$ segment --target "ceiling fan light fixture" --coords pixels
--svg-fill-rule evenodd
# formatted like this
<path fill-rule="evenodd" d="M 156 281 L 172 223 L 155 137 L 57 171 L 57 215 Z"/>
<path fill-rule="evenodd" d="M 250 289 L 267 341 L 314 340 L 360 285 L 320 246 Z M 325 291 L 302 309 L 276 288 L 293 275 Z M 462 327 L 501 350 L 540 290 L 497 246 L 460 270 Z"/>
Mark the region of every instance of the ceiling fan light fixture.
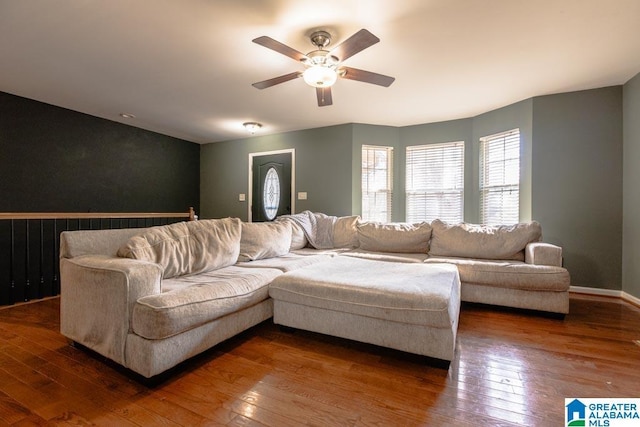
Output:
<path fill-rule="evenodd" d="M 250 134 L 254 134 L 259 130 L 260 130 L 262 126 L 260 123 L 254 122 L 246 122 L 242 124 L 244 125 L 243 126 Z"/>
<path fill-rule="evenodd" d="M 325 31 L 316 31 L 310 35 L 311 43 L 318 49 L 305 54 L 278 41 L 267 36 L 262 36 L 252 40 L 253 42 L 290 58 L 302 64 L 305 68 L 302 72 L 297 71 L 251 84 L 258 89 L 264 89 L 302 77 L 305 82 L 316 89 L 316 94 L 319 107 L 332 105 L 332 93 L 331 88 L 338 78 L 343 78 L 388 87 L 392 84 L 395 78 L 372 72 L 344 66 L 343 61 L 379 42 L 381 40 L 365 29 L 361 29 L 336 47 L 329 51 L 325 49 L 331 42 L 331 35 Z"/>
<path fill-rule="evenodd" d="M 328 67 L 319 65 L 315 65 L 308 68 L 303 72 L 303 78 L 306 83 L 312 87 L 321 88 L 331 87 L 336 81 L 338 76 L 336 70 L 333 68 Z"/>

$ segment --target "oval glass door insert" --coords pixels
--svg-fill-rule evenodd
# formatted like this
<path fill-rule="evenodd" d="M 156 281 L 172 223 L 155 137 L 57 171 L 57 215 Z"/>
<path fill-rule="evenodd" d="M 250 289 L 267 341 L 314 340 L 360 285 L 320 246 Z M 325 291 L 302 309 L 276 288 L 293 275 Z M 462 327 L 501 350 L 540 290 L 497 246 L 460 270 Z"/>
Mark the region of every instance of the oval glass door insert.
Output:
<path fill-rule="evenodd" d="M 265 215 L 269 221 L 276 218 L 280 200 L 280 182 L 278 174 L 275 168 L 271 167 L 267 172 L 265 178 L 263 192 L 263 204 Z"/>

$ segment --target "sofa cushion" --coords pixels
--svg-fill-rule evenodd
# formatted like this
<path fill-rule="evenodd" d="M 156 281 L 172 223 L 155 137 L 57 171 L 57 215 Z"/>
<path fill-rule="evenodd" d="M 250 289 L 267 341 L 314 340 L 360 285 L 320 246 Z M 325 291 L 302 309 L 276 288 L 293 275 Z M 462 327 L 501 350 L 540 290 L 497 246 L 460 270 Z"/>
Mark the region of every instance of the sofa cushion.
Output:
<path fill-rule="evenodd" d="M 315 254 L 316 255 L 305 255 L 291 252 L 284 255 L 272 258 L 264 259 L 248 262 L 240 262 L 235 265 L 239 267 L 252 268 L 271 268 L 286 272 L 291 271 L 317 263 L 326 261 L 334 257 L 336 255 L 328 252 Z"/>
<path fill-rule="evenodd" d="M 383 252 L 365 251 L 359 248 L 357 248 L 340 253 L 341 256 L 346 256 L 371 260 L 406 263 L 422 263 L 428 258 L 428 254 L 424 253 L 412 253 L 406 252 L 402 253 L 396 252 Z"/>
<path fill-rule="evenodd" d="M 278 222 L 242 223 L 242 234 L 240 244 L 240 252 L 237 261 L 243 262 L 275 257 L 288 253 L 291 247 L 292 235 L 291 225 L 288 221 Z"/>
<path fill-rule="evenodd" d="M 304 248 L 308 245 L 308 241 L 301 226 L 293 221 L 288 221 L 291 225 L 292 234 L 290 250 L 295 250 Z"/>
<path fill-rule="evenodd" d="M 366 251 L 400 253 L 427 253 L 429 249 L 429 242 L 432 230 L 430 224 L 426 222 L 412 224 L 408 223 L 390 223 L 366 222 L 358 225 L 358 236 L 360 249 Z"/>
<path fill-rule="evenodd" d="M 236 218 L 226 218 L 184 222 L 161 226 L 147 228 L 141 233 L 129 239 L 118 251 L 118 256 L 148 261 L 160 264 L 164 270 L 164 278 L 170 278 L 183 275 L 200 273 L 232 265 L 236 262 L 240 248 L 241 221 Z"/>
<path fill-rule="evenodd" d="M 275 301 L 284 301 L 310 307 L 316 307 L 342 313 L 348 313 L 378 319 L 443 328 L 449 328 L 458 320 L 460 280 L 457 269 L 453 266 L 445 264 L 435 265 L 427 265 L 423 263 L 406 263 L 384 262 L 339 256 L 331 260 L 289 272 L 277 277 L 269 286 L 269 294 Z"/>
<path fill-rule="evenodd" d="M 275 222 L 288 222 L 291 226 L 292 235 L 291 240 L 290 251 L 304 248 L 308 246 L 308 241 L 305 234 L 304 230 L 300 224 L 292 219 L 291 220 L 292 215 L 287 215 L 276 218 Z"/>
<path fill-rule="evenodd" d="M 456 265 L 460 275 L 460 279 L 463 284 L 487 285 L 496 288 L 503 288 L 533 291 L 550 291 L 565 292 L 569 290 L 570 280 L 568 271 L 562 267 L 534 265 L 516 261 L 478 260 L 463 258 L 437 257 L 431 257 L 424 262 L 429 263 L 448 263 Z"/>
<path fill-rule="evenodd" d="M 259 303 L 268 298 L 268 284 L 282 272 L 275 269 L 243 268 L 234 266 L 224 268 L 195 275 L 178 277 L 163 281 L 161 294 L 149 295 L 138 299 L 133 309 L 132 322 L 133 332 L 147 339 L 164 339 Z"/>
<path fill-rule="evenodd" d="M 436 219 L 431 224 L 433 230 L 429 254 L 435 256 L 459 257 L 470 258 L 504 260 L 524 260 L 524 249 L 528 243 L 540 241 L 542 234 L 540 223 L 535 221 L 506 226 L 493 226 L 464 223 L 452 225 Z"/>
<path fill-rule="evenodd" d="M 357 227 L 360 221 L 360 216 L 356 215 L 350 216 L 336 217 L 333 227 L 333 248 L 356 248 L 359 244 L 358 233 L 358 229 Z"/>

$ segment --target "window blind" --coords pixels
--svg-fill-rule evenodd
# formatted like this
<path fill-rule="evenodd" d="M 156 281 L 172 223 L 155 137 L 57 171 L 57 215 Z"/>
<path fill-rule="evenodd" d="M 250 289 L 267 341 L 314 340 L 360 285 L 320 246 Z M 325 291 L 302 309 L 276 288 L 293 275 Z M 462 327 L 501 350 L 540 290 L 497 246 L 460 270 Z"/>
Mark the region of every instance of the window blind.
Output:
<path fill-rule="evenodd" d="M 450 223 L 458 223 L 463 221 L 464 182 L 464 142 L 445 143 L 406 147 L 406 222 L 430 221 L 437 219 Z"/>
<path fill-rule="evenodd" d="M 362 219 L 370 221 L 390 222 L 392 210 L 393 164 L 393 147 L 380 146 L 362 145 Z"/>
<path fill-rule="evenodd" d="M 509 131 L 480 139 L 480 207 L 481 221 L 485 224 L 516 224 L 519 220 L 519 192 L 520 170 L 520 136 L 519 129 Z"/>

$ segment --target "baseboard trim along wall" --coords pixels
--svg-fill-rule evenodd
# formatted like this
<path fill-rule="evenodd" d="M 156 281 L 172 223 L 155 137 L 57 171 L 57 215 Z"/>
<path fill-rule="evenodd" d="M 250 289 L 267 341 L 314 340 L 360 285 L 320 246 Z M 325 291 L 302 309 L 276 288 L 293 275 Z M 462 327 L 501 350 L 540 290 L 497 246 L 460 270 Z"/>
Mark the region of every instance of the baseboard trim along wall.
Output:
<path fill-rule="evenodd" d="M 570 292 L 585 294 L 620 298 L 640 308 L 640 299 L 632 295 L 620 290 L 616 290 L 595 288 L 588 287 L 574 286 L 570 286 Z"/>

